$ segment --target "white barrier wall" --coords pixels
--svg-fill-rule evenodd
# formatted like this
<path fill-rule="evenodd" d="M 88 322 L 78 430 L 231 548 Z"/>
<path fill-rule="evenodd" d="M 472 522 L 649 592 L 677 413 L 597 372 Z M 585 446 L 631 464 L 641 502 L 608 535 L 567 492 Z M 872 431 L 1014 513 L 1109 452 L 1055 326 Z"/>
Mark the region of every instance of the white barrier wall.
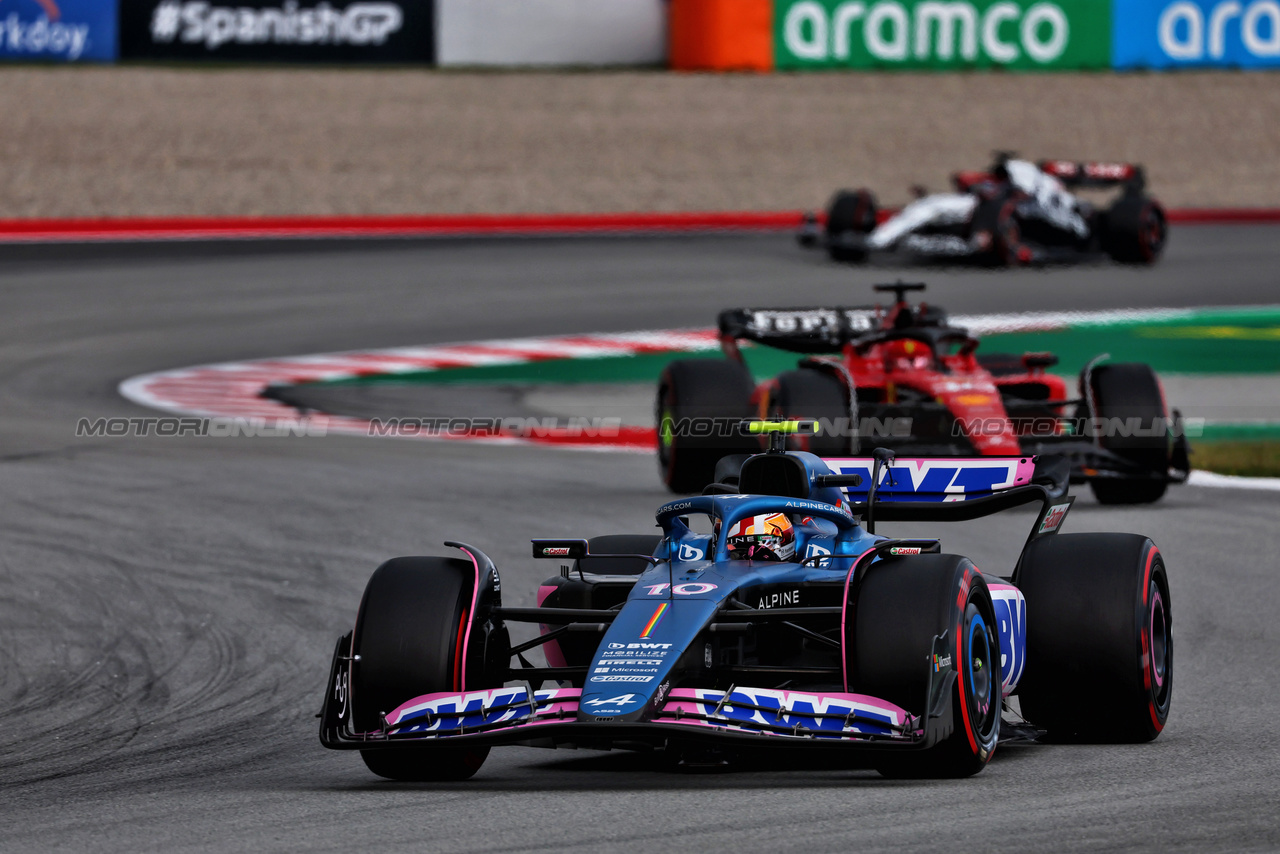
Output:
<path fill-rule="evenodd" d="M 437 64 L 444 66 L 500 66 L 657 65 L 666 62 L 667 0 L 436 0 L 437 20 Z"/>

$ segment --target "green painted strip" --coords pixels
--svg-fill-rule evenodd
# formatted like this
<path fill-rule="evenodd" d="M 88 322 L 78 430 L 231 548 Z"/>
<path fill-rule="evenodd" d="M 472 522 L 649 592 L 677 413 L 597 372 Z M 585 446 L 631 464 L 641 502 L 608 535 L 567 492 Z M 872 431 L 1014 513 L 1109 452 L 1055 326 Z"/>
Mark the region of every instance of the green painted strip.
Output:
<path fill-rule="evenodd" d="M 983 337 L 981 352 L 1021 352 L 1039 350 L 1054 352 L 1061 358 L 1056 372 L 1073 375 L 1087 362 L 1099 353 L 1109 353 L 1113 361 L 1136 361 L 1149 363 L 1157 372 L 1197 374 L 1230 373 L 1280 373 L 1280 312 L 1269 310 L 1256 312 L 1240 311 L 1203 312 L 1193 316 L 1141 323 L 1107 324 L 1084 324 L 1064 329 L 1039 332 L 996 334 Z"/>
<path fill-rule="evenodd" d="M 1210 422 L 1205 424 L 1202 435 L 1193 441 L 1214 442 L 1239 441 L 1280 441 L 1280 422 Z"/>
<path fill-rule="evenodd" d="M 1157 372 L 1195 374 L 1280 373 L 1280 308 L 1270 307 L 1200 310 L 1169 318 L 1138 321 L 1090 320 L 1053 330 L 989 334 L 982 337 L 981 353 L 1051 351 L 1061 359 L 1054 372 L 1073 378 L 1086 363 L 1101 353 L 1109 353 L 1113 361 L 1148 362 Z M 718 350 L 694 352 L 650 353 L 579 359 L 560 359 L 504 365 L 482 366 L 368 376 L 325 382 L 337 385 L 363 385 L 385 383 L 476 384 L 656 383 L 664 365 L 677 358 L 722 358 Z M 743 347 L 743 354 L 753 374 L 761 379 L 795 367 L 800 356 L 766 347 Z"/>

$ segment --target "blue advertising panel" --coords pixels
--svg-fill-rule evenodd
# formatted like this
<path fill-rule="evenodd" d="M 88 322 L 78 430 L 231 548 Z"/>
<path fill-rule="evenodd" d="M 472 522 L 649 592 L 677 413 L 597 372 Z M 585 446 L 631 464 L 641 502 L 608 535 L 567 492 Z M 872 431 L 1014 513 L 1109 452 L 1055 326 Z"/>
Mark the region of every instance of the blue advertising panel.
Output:
<path fill-rule="evenodd" d="M 1280 0 L 1113 0 L 1113 65 L 1116 69 L 1199 67 L 1280 68 Z"/>
<path fill-rule="evenodd" d="M 79 62 L 87 61 L 104 62 L 114 61 L 118 54 L 117 24 L 118 0 L 0 0 L 0 60 Z"/>

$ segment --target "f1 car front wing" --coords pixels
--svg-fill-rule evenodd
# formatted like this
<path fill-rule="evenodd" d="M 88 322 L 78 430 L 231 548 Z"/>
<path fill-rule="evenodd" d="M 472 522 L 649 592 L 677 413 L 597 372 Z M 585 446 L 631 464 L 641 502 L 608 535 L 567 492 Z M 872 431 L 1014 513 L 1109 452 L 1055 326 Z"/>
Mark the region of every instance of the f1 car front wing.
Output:
<path fill-rule="evenodd" d="M 580 706 L 580 688 L 535 689 L 531 684 L 473 691 L 434 693 L 415 697 L 384 716 L 382 728 L 371 732 L 354 732 L 351 722 L 350 659 L 342 654 L 346 647 L 340 640 L 321 716 L 320 740 L 332 749 L 427 748 L 464 743 L 479 745 L 523 744 L 540 746 L 638 744 L 661 746 L 673 740 L 776 747 L 867 747 L 901 749 L 924 749 L 949 735 L 953 726 L 949 700 L 955 673 L 944 673 L 930 680 L 928 716 L 915 716 L 887 701 L 858 694 L 796 691 L 731 686 L 727 689 L 677 688 L 667 693 L 651 720 L 620 722 L 612 718 L 594 719 L 589 708 Z"/>

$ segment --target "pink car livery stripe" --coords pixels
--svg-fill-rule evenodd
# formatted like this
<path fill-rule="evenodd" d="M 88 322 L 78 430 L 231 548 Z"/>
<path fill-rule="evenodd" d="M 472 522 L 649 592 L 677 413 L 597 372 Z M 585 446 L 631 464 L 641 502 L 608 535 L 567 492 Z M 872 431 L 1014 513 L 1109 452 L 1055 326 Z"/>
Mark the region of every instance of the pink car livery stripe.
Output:
<path fill-rule="evenodd" d="M 907 735 L 913 721 L 903 709 L 879 699 L 856 694 L 840 693 L 814 693 L 758 688 L 734 688 L 729 692 L 713 689 L 674 689 L 655 721 L 663 723 L 683 723 L 767 734 L 851 738 L 872 735 Z"/>
<path fill-rule="evenodd" d="M 674 689 L 652 723 L 717 729 L 787 737 L 819 737 L 855 740 L 872 736 L 908 738 L 914 734 L 919 722 L 897 706 L 875 698 L 849 693 L 814 693 L 754 688 L 735 688 L 729 693 L 714 689 Z M 538 690 L 531 696 L 525 686 L 466 692 L 431 693 L 411 699 L 386 716 L 391 737 L 445 737 L 523 727 L 576 722 L 581 690 L 566 688 Z"/>
<path fill-rule="evenodd" d="M 386 716 L 390 735 L 428 734 L 482 728 L 499 728 L 503 725 L 533 724 L 541 721 L 574 720 L 580 691 L 576 689 L 551 689 L 535 691 L 532 700 L 525 686 L 512 687 L 461 693 L 436 693 L 419 696 L 403 704 Z"/>
<path fill-rule="evenodd" d="M 998 631 L 1001 654 L 1002 694 L 1007 697 L 1013 692 L 1023 674 L 1026 662 L 1026 598 L 1016 587 L 1008 584 L 987 582 L 991 594 Z"/>

